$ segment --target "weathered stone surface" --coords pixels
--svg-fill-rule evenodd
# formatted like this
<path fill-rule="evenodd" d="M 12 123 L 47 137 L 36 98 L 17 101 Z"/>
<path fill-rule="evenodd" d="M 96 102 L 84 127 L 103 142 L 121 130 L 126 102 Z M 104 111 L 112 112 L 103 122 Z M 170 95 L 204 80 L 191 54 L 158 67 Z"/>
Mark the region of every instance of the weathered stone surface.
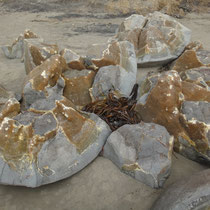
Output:
<path fill-rule="evenodd" d="M 115 65 L 109 65 L 111 66 L 106 66 L 99 69 L 98 73 L 96 74 L 94 82 L 92 87 L 91 90 L 92 95 L 94 99 L 102 99 L 107 96 L 110 90 L 114 91 L 120 95 L 129 96 L 135 83 L 136 83 L 136 72 L 130 72 L 118 65 L 114 66 Z"/>
<path fill-rule="evenodd" d="M 203 122 L 196 121 L 195 123 L 190 121 L 186 120 L 185 115 L 179 112 L 184 101 L 203 101 L 199 103 L 209 102 L 210 98 L 210 92 L 207 88 L 203 88 L 197 84 L 184 81 L 183 82 L 176 71 L 169 71 L 157 75 L 148 77 L 148 78 L 143 87 L 142 94 L 143 94 L 140 98 L 137 103 L 136 109 L 140 115 L 141 119 L 147 122 L 153 122 L 165 126 L 169 133 L 175 137 L 175 149 L 189 158 L 193 160 L 200 161 L 209 162 L 209 158 L 208 131 L 208 126 Z"/>
<path fill-rule="evenodd" d="M 6 102 L 11 98 L 15 98 L 15 96 L 12 92 L 8 91 L 2 86 L 0 84 L 0 113 L 2 109 Z"/>
<path fill-rule="evenodd" d="M 183 51 L 186 45 L 189 44 L 191 37 L 191 31 L 171 17 L 163 14 L 159 12 L 155 12 L 147 16 L 148 20 L 140 35 L 139 40 L 139 46 L 137 51 L 136 49 L 137 63 L 139 64 L 148 66 L 164 64 L 169 62 L 178 57 Z"/>
<path fill-rule="evenodd" d="M 206 87 L 201 87 L 201 86 L 194 83 L 187 82 L 183 81 L 182 84 L 183 91 L 182 89 L 182 91 L 185 97 L 185 100 L 188 101 L 205 101 L 210 102 L 210 90 Z"/>
<path fill-rule="evenodd" d="M 20 35 L 12 44 L 11 46 L 2 46 L 2 49 L 6 57 L 11 59 L 18 58 L 20 59 L 23 58 L 24 50 L 24 39 L 38 38 L 38 36 L 34 33 L 29 30 L 25 30 L 24 34 L 22 35 L 21 33 Z"/>
<path fill-rule="evenodd" d="M 132 125 L 125 125 L 121 127 L 110 135 L 104 147 L 103 156 L 113 161 L 122 171 L 136 179 L 154 188 L 162 187 L 165 181 L 170 173 L 171 162 L 171 158 L 173 146 L 173 142 L 174 138 L 168 134 L 167 130 L 163 127 L 159 125 L 152 123 L 145 123 L 141 122 L 140 124 Z"/>
<path fill-rule="evenodd" d="M 207 169 L 193 175 L 189 177 L 188 178 L 175 183 L 172 185 L 161 194 L 159 198 L 153 205 L 152 210 L 176 210 L 197 209 L 208 209 L 210 205 L 210 169 Z"/>
<path fill-rule="evenodd" d="M 91 58 L 87 57 L 83 57 L 77 54 L 71 50 L 69 49 L 65 49 L 60 52 L 61 56 L 63 56 L 66 61 L 67 64 L 70 69 L 81 70 L 89 69 L 90 70 L 96 70 L 98 69 L 92 61 Z"/>
<path fill-rule="evenodd" d="M 109 44 L 107 49 L 103 53 L 103 59 L 98 59 L 92 60 L 94 64 L 100 68 L 95 78 L 92 89 L 92 94 L 94 98 L 102 98 L 107 95 L 109 90 L 113 90 L 114 89 L 121 94 L 129 96 L 134 84 L 136 83 L 137 67 L 136 58 L 133 44 L 127 41 L 122 41 L 120 42 L 113 42 Z"/>
<path fill-rule="evenodd" d="M 114 39 L 121 41 L 125 41 L 126 40 L 130 42 L 134 45 L 135 50 L 138 50 L 139 44 L 139 40 L 140 34 L 147 21 L 147 18 L 141 15 L 140 15 L 135 14 L 130 16 L 123 21 L 119 27 L 118 31 Z"/>
<path fill-rule="evenodd" d="M 202 50 L 190 49 L 192 50 L 185 50 L 185 51 L 172 65 L 171 69 L 178 71 L 176 72 L 181 72 L 189 69 L 202 67 L 202 66 L 206 67 L 210 67 L 210 51 Z"/>
<path fill-rule="evenodd" d="M 210 103 L 202 101 L 198 102 L 192 101 L 186 101 L 182 103 L 181 112 L 184 115 L 180 116 L 180 121 L 181 123 L 191 140 L 191 142 L 188 141 L 182 136 L 179 137 L 179 141 L 180 145 L 179 148 L 179 152 L 185 156 L 191 159 L 199 161 L 206 161 L 208 164 L 210 160 Z"/>
<path fill-rule="evenodd" d="M 29 187 L 36 187 L 63 179 L 74 174 L 83 168 L 93 160 L 98 155 L 111 131 L 108 125 L 102 120 L 94 114 L 82 113 L 79 112 L 74 109 L 70 101 L 61 99 L 63 100 L 56 100 L 56 106 L 42 114 L 37 114 L 33 112 L 25 112 L 21 113 L 14 118 L 6 117 L 0 122 L 0 175 L 0 183 L 5 184 L 26 186 Z"/>
<path fill-rule="evenodd" d="M 200 68 L 196 68 L 184 71 L 180 73 L 180 75 L 182 80 L 187 82 L 196 83 L 196 84 L 201 86 L 202 87 L 206 87 L 210 86 L 210 67 L 198 67 Z"/>
<path fill-rule="evenodd" d="M 111 65 L 119 65 L 129 72 L 134 72 L 136 75 L 137 69 L 136 56 L 133 44 L 127 41 L 119 41 L 121 42 L 114 41 L 108 45 L 108 47 L 103 53 L 103 57 L 100 59 L 92 59 L 93 63 L 98 67 L 100 68 L 101 67 Z"/>
<path fill-rule="evenodd" d="M 11 98 L 7 100 L 7 101 L 2 107 L 0 111 L 0 121 L 1 123 L 3 119 L 4 120 L 5 117 L 13 117 L 17 115 L 20 111 L 20 104 L 17 100 L 16 98 Z"/>
<path fill-rule="evenodd" d="M 92 101 L 91 98 L 89 90 L 92 86 L 96 72 L 89 70 L 80 70 L 82 71 L 74 70 L 68 70 L 63 73 L 63 76 L 65 80 L 65 86 L 63 95 L 70 100 L 76 105 L 83 106 L 91 102 Z"/>
<path fill-rule="evenodd" d="M 60 52 L 61 56 L 63 56 L 63 58 L 64 58 L 66 62 L 69 67 L 69 68 L 78 70 L 82 70 L 85 69 L 85 65 L 83 64 L 80 56 L 71 50 L 69 49 L 65 49 Z"/>
<path fill-rule="evenodd" d="M 25 105 L 26 109 L 27 109 L 33 104 L 36 102 L 37 106 L 42 106 L 41 100 L 43 100 L 42 102 L 46 105 L 48 105 L 48 102 L 51 101 L 55 101 L 57 99 L 61 99 L 56 97 L 61 97 L 63 93 L 63 89 L 65 85 L 64 81 L 61 77 L 61 73 L 67 68 L 66 63 L 63 57 L 59 55 L 53 55 L 48 59 L 31 71 L 27 77 L 24 88 L 23 89 L 23 98 Z M 50 100 L 49 101 L 44 99 L 48 98 Z"/>
<path fill-rule="evenodd" d="M 184 98 L 182 92 L 182 82 L 177 72 L 175 71 L 170 71 L 154 76 L 150 76 L 146 81 L 144 87 L 142 91 L 143 95 L 140 98 L 137 103 L 136 109 L 139 113 L 144 122 L 153 122 L 161 125 L 166 127 L 169 132 L 173 135 L 178 133 L 177 131 L 182 129 L 179 123 L 179 109 Z"/>
<path fill-rule="evenodd" d="M 141 66 L 153 66 L 158 65 L 165 64 L 171 61 L 179 56 L 184 51 L 185 47 L 189 44 L 191 37 L 191 31 L 171 17 L 167 15 L 163 14 L 159 12 L 154 12 L 145 17 L 138 15 L 133 15 L 126 19 L 121 25 L 117 34 L 114 38 L 118 40 L 118 41 L 127 40 L 134 44 L 137 59 L 137 63 Z"/>
<path fill-rule="evenodd" d="M 42 42 L 42 40 L 35 38 L 37 39 L 25 39 L 24 42 L 24 61 L 26 74 L 30 74 L 28 73 L 33 70 L 36 66 L 40 65 L 47 59 L 53 55 L 58 53 L 58 47 L 57 45 L 53 45 L 47 44 Z"/>

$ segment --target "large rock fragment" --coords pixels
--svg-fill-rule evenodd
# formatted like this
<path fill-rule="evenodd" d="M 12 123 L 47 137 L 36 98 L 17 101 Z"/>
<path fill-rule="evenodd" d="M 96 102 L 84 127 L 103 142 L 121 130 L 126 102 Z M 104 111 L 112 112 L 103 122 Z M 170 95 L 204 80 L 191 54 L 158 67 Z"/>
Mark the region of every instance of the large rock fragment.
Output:
<path fill-rule="evenodd" d="M 20 36 L 13 42 L 11 46 L 2 46 L 2 49 L 6 57 L 11 59 L 18 58 L 20 59 L 23 58 L 24 50 L 24 41 L 25 39 L 38 38 L 38 36 L 34 33 L 29 30 L 25 30 L 24 34 L 20 34 Z"/>
<path fill-rule="evenodd" d="M 67 69 L 66 64 L 66 63 L 63 57 L 59 55 L 53 55 L 48 59 L 31 71 L 28 76 L 23 89 L 23 97 L 26 109 L 27 108 L 28 109 L 32 104 L 38 100 L 46 99 L 47 98 L 52 97 L 55 99 L 57 98 L 56 95 L 62 95 L 65 84 L 64 80 L 61 77 L 62 72 Z M 57 94 L 53 93 L 57 92 Z M 56 87 L 54 86 L 57 85 Z"/>
<path fill-rule="evenodd" d="M 184 136 L 179 136 L 179 152 L 185 156 L 194 160 L 200 161 L 204 161 L 209 163 L 210 159 L 210 103 L 202 101 L 198 102 L 192 101 L 186 101 L 182 103 L 181 112 L 184 115 L 180 116 L 180 121 L 186 132 L 190 138 L 191 141 L 187 140 L 188 139 Z"/>
<path fill-rule="evenodd" d="M 143 94 L 140 98 L 137 103 L 136 109 L 140 115 L 142 119 L 146 122 L 153 122 L 161 125 L 167 128 L 168 132 L 175 137 L 175 149 L 183 154 L 192 160 L 209 162 L 209 158 L 208 131 L 209 130 L 208 125 L 203 122 L 195 121 L 197 122 L 186 120 L 186 117 L 180 111 L 181 107 L 185 100 L 188 101 L 203 101 L 199 103 L 205 103 L 209 102 L 210 98 L 210 91 L 206 88 L 204 88 L 194 83 L 182 81 L 176 71 L 170 71 L 158 75 L 149 77 L 145 83 L 143 87 Z M 201 108 L 197 107 L 198 111 Z"/>
<path fill-rule="evenodd" d="M 129 72 L 134 72 L 136 75 L 137 69 L 136 56 L 133 44 L 128 41 L 119 41 L 121 42 L 114 41 L 108 45 L 108 47 L 105 51 L 104 49 L 103 55 L 101 59 L 94 59 L 92 60 L 95 65 L 100 68 L 101 67 L 111 65 L 119 65 Z"/>
<path fill-rule="evenodd" d="M 184 99 L 182 92 L 182 82 L 177 72 L 175 71 L 168 71 L 170 72 L 165 72 L 160 75 L 148 77 L 143 88 L 142 93 L 143 94 L 140 98 L 137 103 L 136 109 L 139 113 L 144 122 L 153 122 L 161 125 L 166 127 L 169 132 L 173 135 L 179 132 L 176 131 L 182 130 L 179 121 L 179 111 L 181 104 Z"/>
<path fill-rule="evenodd" d="M 119 93 L 124 95 L 129 96 L 130 93 L 133 87 L 136 82 L 137 66 L 136 62 L 136 58 L 133 44 L 127 41 L 120 42 L 114 42 L 110 44 L 103 54 L 103 59 L 96 59 L 92 61 L 96 66 L 101 67 L 96 75 L 93 85 L 92 94 L 94 98 L 101 98 L 106 97 L 109 91 L 114 89 L 118 91 Z"/>
<path fill-rule="evenodd" d="M 70 100 L 76 105 L 83 106 L 91 102 L 92 101 L 91 98 L 89 90 L 92 86 L 96 72 L 89 70 L 80 70 L 82 71 L 74 70 L 68 70 L 63 73 L 63 76 L 65 80 L 64 96 Z"/>
<path fill-rule="evenodd" d="M 125 125 L 121 127 L 110 135 L 104 147 L 104 151 L 103 155 L 113 161 L 122 171 L 136 179 L 154 188 L 162 187 L 165 181 L 170 173 L 171 162 L 171 158 L 173 146 L 173 137 L 168 134 L 167 130 L 163 127 L 159 125 L 152 123 L 145 123 L 141 122 L 140 124 L 132 125 Z"/>
<path fill-rule="evenodd" d="M 177 58 L 185 50 L 185 46 L 189 44 L 191 37 L 191 31 L 171 17 L 167 15 L 163 14 L 159 12 L 155 12 L 150 14 L 145 18 L 139 15 L 133 15 L 126 19 L 120 26 L 119 31 L 115 37 L 118 41 L 127 40 L 134 44 L 137 59 L 137 63 L 141 66 L 151 66 L 165 64 Z"/>
<path fill-rule="evenodd" d="M 98 69 L 91 60 L 91 58 L 87 57 L 83 57 L 77 54 L 71 50 L 69 49 L 65 49 L 60 52 L 60 53 L 64 58 L 67 64 L 70 69 L 81 70 L 89 69 L 90 70 L 96 70 Z"/>
<path fill-rule="evenodd" d="M 92 95 L 95 99 L 102 99 L 107 96 L 110 91 L 111 90 L 115 91 L 121 95 L 123 95 L 128 97 L 130 94 L 134 85 L 136 82 L 136 74 L 133 72 L 129 72 L 125 70 L 125 69 L 118 65 L 115 66 L 111 65 L 104 67 L 100 68 L 100 69 L 96 75 L 91 91 Z"/>
<path fill-rule="evenodd" d="M 204 170 L 189 177 L 188 178 L 175 183 L 172 185 L 161 194 L 159 198 L 153 205 L 152 210 L 176 210 L 197 209 L 209 209 L 210 203 L 210 169 L 206 170 Z"/>
<path fill-rule="evenodd" d="M 0 111 L 0 122 L 2 122 L 3 121 L 5 117 L 13 117 L 17 115 L 20 111 L 20 104 L 17 100 L 16 98 L 11 98 L 7 100 L 7 101 L 2 107 Z"/>
<path fill-rule="evenodd" d="M 33 70 L 36 66 L 40 65 L 47 59 L 53 55 L 58 53 L 58 46 L 56 45 L 52 45 L 43 43 L 40 39 L 25 39 L 24 42 L 24 61 L 26 74 L 30 74 L 28 73 Z"/>
<path fill-rule="evenodd" d="M 25 112 L 21 113 L 14 118 L 6 117 L 0 123 L 0 183 L 5 184 L 26 186 L 29 187 L 36 187 L 63 179 L 74 174 L 83 168 L 93 160 L 98 155 L 111 131 L 108 125 L 102 120 L 94 114 L 82 113 L 75 110 L 70 101 L 61 99 L 63 100 L 56 100 L 56 105 L 50 110 L 43 113 L 37 114 L 33 112 Z"/>
<path fill-rule="evenodd" d="M 134 45 L 135 50 L 138 50 L 139 44 L 139 40 L 140 34 L 147 21 L 147 18 L 141 15 L 133 14 L 127 18 L 122 22 L 114 39 L 121 41 L 125 41 L 126 40 L 130 42 Z"/>
<path fill-rule="evenodd" d="M 210 51 L 193 49 L 189 49 L 191 50 L 185 50 L 183 54 L 173 63 L 171 69 L 175 70 L 178 72 L 180 72 L 185 71 L 189 69 L 198 68 L 203 66 L 204 67 L 210 67 Z"/>
<path fill-rule="evenodd" d="M 15 96 L 12 92 L 8 91 L 2 86 L 0 84 L 0 113 L 2 109 L 6 102 L 11 98 L 15 98 Z"/>
<path fill-rule="evenodd" d="M 210 67 L 198 67 L 200 68 L 196 68 L 188 70 L 181 72 L 181 74 L 180 75 L 182 80 L 187 82 L 196 83 L 196 84 L 202 86 L 200 87 L 205 87 L 210 86 Z"/>
<path fill-rule="evenodd" d="M 138 64 L 143 65 L 149 66 L 163 64 L 167 63 L 178 57 L 183 51 L 186 45 L 189 44 L 191 37 L 191 31 L 171 17 L 163 14 L 159 12 L 154 12 L 148 16 L 148 21 L 146 25 L 143 29 L 140 35 L 139 40 L 139 46 L 137 52 L 136 50 L 137 62 Z"/>

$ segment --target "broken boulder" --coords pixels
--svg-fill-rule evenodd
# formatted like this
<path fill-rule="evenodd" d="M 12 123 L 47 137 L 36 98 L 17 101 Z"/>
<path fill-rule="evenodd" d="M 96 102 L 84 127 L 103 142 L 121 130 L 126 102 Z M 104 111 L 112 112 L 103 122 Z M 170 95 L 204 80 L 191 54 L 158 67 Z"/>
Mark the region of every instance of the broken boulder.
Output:
<path fill-rule="evenodd" d="M 89 90 L 92 86 L 96 72 L 89 70 L 79 70 L 81 71 L 70 69 L 70 70 L 66 70 L 63 74 L 63 76 L 65 80 L 65 86 L 64 90 L 63 95 L 70 100 L 76 105 L 80 106 L 84 106 L 92 101 Z"/>
<path fill-rule="evenodd" d="M 3 120 L 0 123 L 0 183 L 4 184 L 25 186 L 30 187 L 36 187 L 54 182 L 68 177 L 76 173 L 86 166 L 98 155 L 111 131 L 108 125 L 102 120 L 94 114 L 83 113 L 79 112 L 72 107 L 70 101 L 61 99 L 63 100 L 56 100 L 56 106 L 44 113 L 23 112 L 13 118 L 5 116 Z"/>
<path fill-rule="evenodd" d="M 179 75 L 176 71 L 169 71 L 159 74 L 148 77 L 143 86 L 142 95 L 138 101 L 136 106 L 136 110 L 139 114 L 142 120 L 146 122 L 152 122 L 163 126 L 167 129 L 169 133 L 175 137 L 175 143 L 174 148 L 182 154 L 193 160 L 200 162 L 206 162 L 210 163 L 209 154 L 208 135 L 208 131 L 209 127 L 203 122 L 195 121 L 189 122 L 191 121 L 186 120 L 184 113 L 180 112 L 182 105 L 183 104 L 188 101 L 202 101 L 198 103 L 209 102 L 210 98 L 210 91 L 206 88 L 204 88 L 194 83 L 182 81 Z M 190 152 L 186 151 L 190 150 Z"/>
<path fill-rule="evenodd" d="M 133 15 L 125 20 L 121 25 L 118 33 L 115 38 L 119 41 L 127 40 L 134 44 L 137 60 L 138 65 L 143 66 L 152 66 L 165 64 L 175 59 L 182 54 L 185 48 L 189 43 L 191 38 L 191 31 L 187 28 L 178 22 L 173 18 L 167 15 L 163 14 L 159 12 L 154 12 L 145 17 Z"/>
<path fill-rule="evenodd" d="M 210 162 L 210 103 L 203 101 L 184 101 L 182 104 L 181 111 L 182 115 L 180 117 L 180 121 L 186 132 L 190 138 L 191 142 L 185 135 L 181 135 L 178 137 L 179 141 L 179 149 L 178 147 L 179 153 L 180 153 L 189 158 L 193 160 L 195 160 L 199 162 L 205 162 L 209 164 Z"/>
<path fill-rule="evenodd" d="M 186 71 L 186 70 L 195 68 L 204 67 L 210 67 L 210 51 L 202 50 L 193 49 L 189 50 L 185 50 L 183 54 L 176 60 L 174 62 L 171 67 L 171 69 L 175 70 L 178 72 Z"/>
<path fill-rule="evenodd" d="M 65 85 L 65 81 L 64 80 L 61 76 L 62 72 L 67 69 L 66 63 L 63 57 L 59 55 L 53 55 L 48 59 L 38 66 L 31 71 L 27 77 L 24 88 L 23 89 L 23 98 L 25 106 L 26 110 L 27 109 L 33 104 L 36 102 L 36 106 L 37 106 L 41 107 L 39 109 L 43 108 L 47 106 L 47 107 L 52 105 L 52 104 L 48 102 L 52 101 L 53 105 L 57 97 L 58 101 L 59 100 L 63 93 L 63 89 Z M 45 100 L 48 98 L 50 100 L 49 101 Z M 41 102 L 42 99 L 42 104 Z"/>
<path fill-rule="evenodd" d="M 11 46 L 2 46 L 3 53 L 4 53 L 7 58 L 12 59 L 16 58 L 21 59 L 23 58 L 24 52 L 24 40 L 27 39 L 31 39 L 38 38 L 38 36 L 36 34 L 29 30 L 25 30 L 24 34 L 20 34 L 20 36 L 13 42 Z"/>
<path fill-rule="evenodd" d="M 162 187 L 165 181 L 170 173 L 172 152 L 173 148 L 173 144 L 174 138 L 170 136 L 166 129 L 162 126 L 152 123 L 145 123 L 141 122 L 140 124 L 132 125 L 125 125 L 121 127 L 112 133 L 109 137 L 104 147 L 103 153 L 104 157 L 109 159 L 120 168 L 123 172 L 140 181 L 154 188 Z"/>
<path fill-rule="evenodd" d="M 106 98 L 110 91 L 112 90 L 116 92 L 120 95 L 122 95 L 128 97 L 130 94 L 134 85 L 136 82 L 136 71 L 130 72 L 118 65 L 111 65 L 109 66 L 101 67 L 95 77 L 93 85 L 91 89 L 91 93 L 94 99 L 101 99 Z"/>
<path fill-rule="evenodd" d="M 58 46 L 56 45 L 52 45 L 44 43 L 39 39 L 25 39 L 24 42 L 24 61 L 26 74 L 30 74 L 28 73 L 33 70 L 36 66 L 41 65 L 45 60 L 49 58 L 53 55 L 58 53 Z"/>
<path fill-rule="evenodd" d="M 201 87 L 208 88 L 208 85 L 210 88 L 210 67 L 198 67 L 200 68 L 196 68 L 184 71 L 180 73 L 181 78 L 182 80 L 187 82 L 194 83 L 201 86 Z"/>
<path fill-rule="evenodd" d="M 92 59 L 92 62 L 99 68 L 104 66 L 113 65 L 119 65 L 125 69 L 126 71 L 135 73 L 136 75 L 137 69 L 137 65 L 135 52 L 133 44 L 128 41 L 123 41 L 117 42 L 119 41 L 115 41 L 111 43 L 110 43 L 107 48 L 108 49 L 104 50 L 103 55 L 101 59 Z"/>

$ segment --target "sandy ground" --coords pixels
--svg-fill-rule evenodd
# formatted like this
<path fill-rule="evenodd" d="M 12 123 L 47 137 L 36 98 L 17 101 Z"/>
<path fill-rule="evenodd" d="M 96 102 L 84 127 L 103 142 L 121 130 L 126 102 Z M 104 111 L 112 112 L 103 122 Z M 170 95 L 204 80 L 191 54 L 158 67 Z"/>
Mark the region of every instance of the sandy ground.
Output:
<path fill-rule="evenodd" d="M 120 172 L 116 166 L 112 164 L 112 162 L 101 157 L 96 158 L 92 163 L 83 170 L 72 177 L 62 181 L 35 189 L 30 189 L 22 187 L 4 186 L 0 186 L 0 210 L 43 210 L 48 209 L 55 210 L 65 210 L 69 209 L 76 210 L 103 210 L 114 210 L 118 209 L 125 210 L 144 210 L 149 209 L 154 201 L 161 193 L 168 186 L 178 180 L 189 176 L 197 171 L 203 170 L 206 167 L 186 159 L 178 154 L 178 159 L 173 157 L 172 171 L 170 177 L 165 184 L 163 189 L 155 190 L 143 184 Z M 62 48 L 67 47 L 75 51 L 80 54 L 85 55 L 89 46 L 94 43 L 102 43 L 107 41 L 113 34 L 118 25 L 124 18 L 110 18 L 103 14 L 95 16 L 75 15 L 52 12 L 33 13 L 23 12 L 4 12 L 0 10 L 0 45 L 11 44 L 16 37 L 26 29 L 30 29 L 42 37 L 48 43 L 56 43 Z M 23 64 L 18 59 L 12 60 L 6 59 L 0 50 L 0 84 L 4 86 L 8 89 L 20 93 L 25 74 Z M 184 19 L 178 20 L 192 30 L 193 40 L 200 40 L 206 49 L 210 50 L 209 36 L 210 32 L 210 14 L 188 14 Z"/>

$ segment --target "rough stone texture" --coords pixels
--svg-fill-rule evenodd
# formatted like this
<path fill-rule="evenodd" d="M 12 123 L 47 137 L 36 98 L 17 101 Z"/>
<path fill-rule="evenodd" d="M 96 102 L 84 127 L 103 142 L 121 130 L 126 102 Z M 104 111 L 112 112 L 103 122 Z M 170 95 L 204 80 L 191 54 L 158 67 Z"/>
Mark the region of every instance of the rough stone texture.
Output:
<path fill-rule="evenodd" d="M 8 100 L 8 99 L 12 98 L 16 97 L 15 96 L 12 92 L 8 91 L 2 86 L 0 84 L 0 113 L 2 109 L 5 104 Z"/>
<path fill-rule="evenodd" d="M 40 65 L 47 59 L 53 55 L 58 53 L 58 46 L 56 45 L 52 45 L 43 43 L 42 40 L 35 38 L 37 39 L 25 39 L 24 42 L 24 61 L 26 74 L 30 74 L 28 73 L 33 70 L 36 66 Z"/>
<path fill-rule="evenodd" d="M 178 57 L 184 50 L 186 45 L 189 44 L 191 37 L 191 31 L 171 17 L 163 14 L 159 12 L 155 12 L 147 16 L 148 20 L 140 35 L 139 40 L 139 46 L 137 51 L 136 49 L 137 62 L 138 64 L 148 66 L 164 64 L 169 62 Z"/>
<path fill-rule="evenodd" d="M 138 51 L 139 44 L 139 40 L 140 34 L 147 21 L 147 18 L 141 15 L 140 15 L 135 14 L 130 16 L 123 21 L 119 27 L 118 31 L 114 39 L 121 41 L 122 41 L 126 40 L 130 42 L 134 45 L 136 51 L 137 49 Z"/>
<path fill-rule="evenodd" d="M 189 69 L 202 67 L 202 66 L 206 67 L 210 67 L 210 51 L 202 50 L 192 49 L 190 50 L 185 50 L 185 51 L 172 65 L 171 69 L 178 71 L 176 72 L 181 72 Z"/>
<path fill-rule="evenodd" d="M 189 44 L 191 37 L 191 31 L 171 17 L 167 15 L 163 14 L 159 12 L 154 12 L 145 17 L 138 15 L 133 15 L 126 19 L 121 25 L 118 32 L 114 38 L 114 40 L 122 41 L 123 40 L 127 40 L 134 44 L 137 59 L 137 63 L 141 66 L 153 66 L 158 65 L 165 64 L 177 58 L 184 51 L 185 47 Z"/>
<path fill-rule="evenodd" d="M 61 73 L 67 68 L 66 63 L 63 57 L 59 55 L 53 55 L 48 59 L 31 71 L 27 77 L 24 88 L 23 89 L 23 98 L 25 105 L 26 109 L 28 109 L 32 104 L 38 100 L 37 105 L 41 107 L 40 100 L 52 97 L 56 100 L 57 97 L 54 95 L 56 92 L 61 96 L 63 93 L 63 89 L 65 85 L 64 81 L 61 77 Z M 47 99 L 46 102 L 42 101 L 47 105 Z M 57 85 L 56 87 L 52 88 L 50 88 L 54 86 Z M 58 83 L 56 82 L 59 81 Z"/>
<path fill-rule="evenodd" d="M 82 70 L 85 69 L 85 65 L 83 64 L 80 56 L 71 50 L 69 49 L 65 49 L 60 52 L 61 56 L 63 56 L 63 58 L 64 58 L 66 62 L 69 67 L 69 68 L 78 70 Z"/>
<path fill-rule="evenodd" d="M 175 210 L 196 209 L 209 209 L 210 203 L 210 169 L 206 170 L 204 170 L 176 183 L 175 183 L 168 188 L 165 192 L 161 194 L 158 200 L 156 201 L 151 209 L 154 210 Z"/>
<path fill-rule="evenodd" d="M 12 44 L 11 46 L 2 46 L 2 49 L 6 57 L 10 59 L 19 58 L 19 59 L 23 58 L 24 52 L 24 39 L 38 38 L 38 36 L 34 33 L 29 30 L 25 30 L 24 34 L 22 35 L 21 33 L 20 35 Z"/>
<path fill-rule="evenodd" d="M 89 90 L 92 86 L 96 72 L 89 70 L 80 70 L 82 71 L 74 70 L 68 70 L 63 73 L 63 76 L 65 80 L 65 86 L 63 95 L 74 103 L 75 105 L 84 106 L 92 101 L 91 98 Z"/>
<path fill-rule="evenodd" d="M 108 45 L 108 47 L 105 51 L 104 49 L 103 55 L 101 59 L 94 59 L 92 60 L 95 65 L 100 68 L 101 67 L 111 65 L 119 65 L 129 72 L 134 72 L 132 73 L 136 74 L 137 70 L 136 56 L 133 44 L 128 41 L 119 41 L 121 42 L 114 41 Z"/>
<path fill-rule="evenodd" d="M 108 94 L 110 90 L 114 90 L 117 94 L 125 96 L 129 96 L 135 83 L 136 83 L 136 73 L 127 71 L 125 69 L 118 65 L 114 66 L 115 65 L 109 65 L 111 66 L 106 66 L 99 69 L 98 73 L 96 74 L 95 79 L 93 85 L 91 89 L 91 93 L 94 99 L 101 99 L 105 98 Z"/>
<path fill-rule="evenodd" d="M 32 112 L 24 112 L 18 115 L 13 119 L 8 114 L 0 123 L 0 146 L 1 150 L 0 159 L 0 183 L 5 184 L 26 186 L 29 187 L 36 187 L 63 179 L 74 174 L 83 168 L 93 160 L 98 155 L 111 131 L 108 125 L 102 120 L 94 114 L 80 113 L 73 108 L 66 98 L 65 100 L 56 101 L 56 106 L 42 114 L 36 114 Z"/>
<path fill-rule="evenodd" d="M 173 147 L 173 142 L 174 138 L 168 134 L 167 130 L 163 127 L 159 125 L 152 123 L 142 123 L 135 125 L 125 125 L 121 127 L 110 135 L 104 147 L 103 156 L 113 161 L 122 171 L 136 179 L 154 188 L 162 187 L 165 181 L 170 173 L 171 162 L 171 158 Z"/>
<path fill-rule="evenodd" d="M 181 79 L 184 81 L 188 82 L 195 83 L 200 86 L 205 88 L 206 87 L 210 86 L 210 67 L 198 67 L 200 68 L 196 68 L 184 71 L 180 73 Z"/>
<path fill-rule="evenodd" d="M 184 115 L 180 116 L 180 121 L 182 125 L 185 129 L 189 136 L 192 141 L 189 145 L 188 141 L 184 138 L 179 136 L 180 147 L 179 148 L 179 152 L 185 156 L 192 159 L 199 161 L 204 161 L 209 162 L 210 160 L 210 103 L 202 101 L 197 102 L 191 101 L 186 101 L 182 103 L 181 112 Z"/>
<path fill-rule="evenodd" d="M 209 102 L 210 98 L 210 92 L 207 88 L 203 88 L 197 84 L 184 81 L 183 82 L 176 71 L 169 71 L 157 75 L 148 77 L 143 86 L 142 95 L 137 103 L 136 110 L 140 115 L 141 119 L 147 122 L 153 122 L 165 126 L 169 133 L 175 137 L 175 149 L 189 158 L 193 160 L 199 161 L 209 162 L 209 156 L 208 133 L 208 126 L 202 122 L 191 122 L 186 120 L 185 116 L 180 111 L 183 101 L 205 101 Z"/>
<path fill-rule="evenodd" d="M 20 111 L 20 104 L 17 100 L 16 98 L 11 98 L 7 100 L 1 108 L 0 113 L 0 124 L 4 119 L 6 117 L 13 117 L 17 115 Z"/>

